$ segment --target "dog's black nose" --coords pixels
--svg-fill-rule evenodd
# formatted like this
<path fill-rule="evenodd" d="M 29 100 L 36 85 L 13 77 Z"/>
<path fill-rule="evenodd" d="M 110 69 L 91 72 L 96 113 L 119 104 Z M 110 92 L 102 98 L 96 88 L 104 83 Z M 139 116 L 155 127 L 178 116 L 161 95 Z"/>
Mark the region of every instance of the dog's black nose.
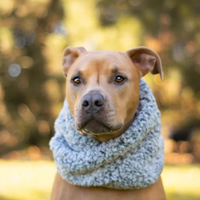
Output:
<path fill-rule="evenodd" d="M 103 107 L 104 103 L 104 99 L 102 95 L 98 93 L 96 94 L 88 94 L 83 97 L 82 104 L 83 109 L 88 112 L 97 112 Z"/>

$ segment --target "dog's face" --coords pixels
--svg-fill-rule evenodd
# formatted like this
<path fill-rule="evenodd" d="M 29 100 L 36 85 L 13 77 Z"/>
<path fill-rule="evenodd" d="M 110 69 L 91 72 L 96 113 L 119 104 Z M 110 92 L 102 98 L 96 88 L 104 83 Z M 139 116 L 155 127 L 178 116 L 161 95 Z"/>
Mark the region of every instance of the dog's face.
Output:
<path fill-rule="evenodd" d="M 161 77 L 163 76 L 162 72 L 160 59 L 156 53 L 149 49 L 142 50 L 138 49 L 130 50 L 125 53 L 122 52 L 112 51 L 86 52 L 83 48 L 75 48 L 69 47 L 64 51 L 63 64 L 63 69 L 65 74 L 67 74 L 66 85 L 66 95 L 69 106 L 70 109 L 75 121 L 75 127 L 79 132 L 83 134 L 87 133 L 96 138 L 102 140 L 102 138 L 108 138 L 106 140 L 117 136 L 126 130 L 132 121 L 134 117 L 138 104 L 139 98 L 139 86 L 140 78 L 151 70 L 155 73 L 160 72 Z"/>

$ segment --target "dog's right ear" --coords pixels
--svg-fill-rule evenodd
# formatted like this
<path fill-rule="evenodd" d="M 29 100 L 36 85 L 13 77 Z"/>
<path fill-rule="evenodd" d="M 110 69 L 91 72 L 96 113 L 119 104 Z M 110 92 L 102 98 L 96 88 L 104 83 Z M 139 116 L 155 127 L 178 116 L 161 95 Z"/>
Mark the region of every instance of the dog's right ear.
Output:
<path fill-rule="evenodd" d="M 83 47 L 67 47 L 64 51 L 62 61 L 62 66 L 64 75 L 67 76 L 67 74 L 69 70 L 69 69 L 74 62 L 79 56 L 82 53 L 86 52 L 85 48 Z"/>
<path fill-rule="evenodd" d="M 141 46 L 139 47 L 133 48 L 126 51 L 126 53 L 130 58 L 137 68 L 142 76 L 146 75 L 147 73 L 151 71 L 152 74 L 156 74 L 159 73 L 162 81 L 164 80 L 164 74 L 162 68 L 162 64 L 161 60 L 159 56 L 156 52 L 149 48 L 147 47 Z"/>

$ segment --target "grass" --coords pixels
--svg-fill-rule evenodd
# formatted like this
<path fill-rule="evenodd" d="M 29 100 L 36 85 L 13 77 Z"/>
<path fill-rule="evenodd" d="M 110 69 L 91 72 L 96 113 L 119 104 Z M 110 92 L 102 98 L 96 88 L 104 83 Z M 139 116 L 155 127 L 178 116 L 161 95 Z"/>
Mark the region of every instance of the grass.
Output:
<path fill-rule="evenodd" d="M 53 162 L 49 161 L 8 161 L 0 160 L 0 200 L 49 200 L 54 177 L 56 172 L 55 167 Z M 195 200 L 200 199 L 200 165 L 168 165 L 164 167 L 162 175 L 163 182 L 167 197 L 168 200 Z"/>
<path fill-rule="evenodd" d="M 167 165 L 166 167 L 165 165 L 162 175 L 163 182 L 167 197 L 168 200 L 199 200 L 200 198 L 200 165 Z"/>
<path fill-rule="evenodd" d="M 50 200 L 50 193 L 54 177 L 56 171 L 53 162 L 47 161 L 0 161 L 0 200 Z"/>

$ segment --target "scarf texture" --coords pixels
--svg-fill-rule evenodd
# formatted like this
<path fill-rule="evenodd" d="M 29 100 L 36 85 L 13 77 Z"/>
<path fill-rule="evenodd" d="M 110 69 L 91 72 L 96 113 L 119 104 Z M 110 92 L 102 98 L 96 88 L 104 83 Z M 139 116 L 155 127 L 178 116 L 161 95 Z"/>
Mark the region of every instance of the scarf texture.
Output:
<path fill-rule="evenodd" d="M 164 141 L 160 133 L 161 131 L 160 113 L 157 107 L 156 102 L 151 90 L 144 80 L 140 80 L 140 99 L 133 123 L 123 134 L 116 138 L 105 142 L 100 142 L 91 137 L 89 134 L 81 135 L 74 127 L 74 120 L 72 116 L 66 100 L 64 101 L 64 105 L 58 117 L 55 122 L 55 129 L 56 133 L 50 142 L 50 147 L 53 153 L 57 170 L 63 179 L 75 185 L 83 186 L 87 187 L 92 186 L 99 186 L 116 189 L 137 189 L 146 187 L 156 182 L 158 179 L 162 171 L 164 162 Z"/>

